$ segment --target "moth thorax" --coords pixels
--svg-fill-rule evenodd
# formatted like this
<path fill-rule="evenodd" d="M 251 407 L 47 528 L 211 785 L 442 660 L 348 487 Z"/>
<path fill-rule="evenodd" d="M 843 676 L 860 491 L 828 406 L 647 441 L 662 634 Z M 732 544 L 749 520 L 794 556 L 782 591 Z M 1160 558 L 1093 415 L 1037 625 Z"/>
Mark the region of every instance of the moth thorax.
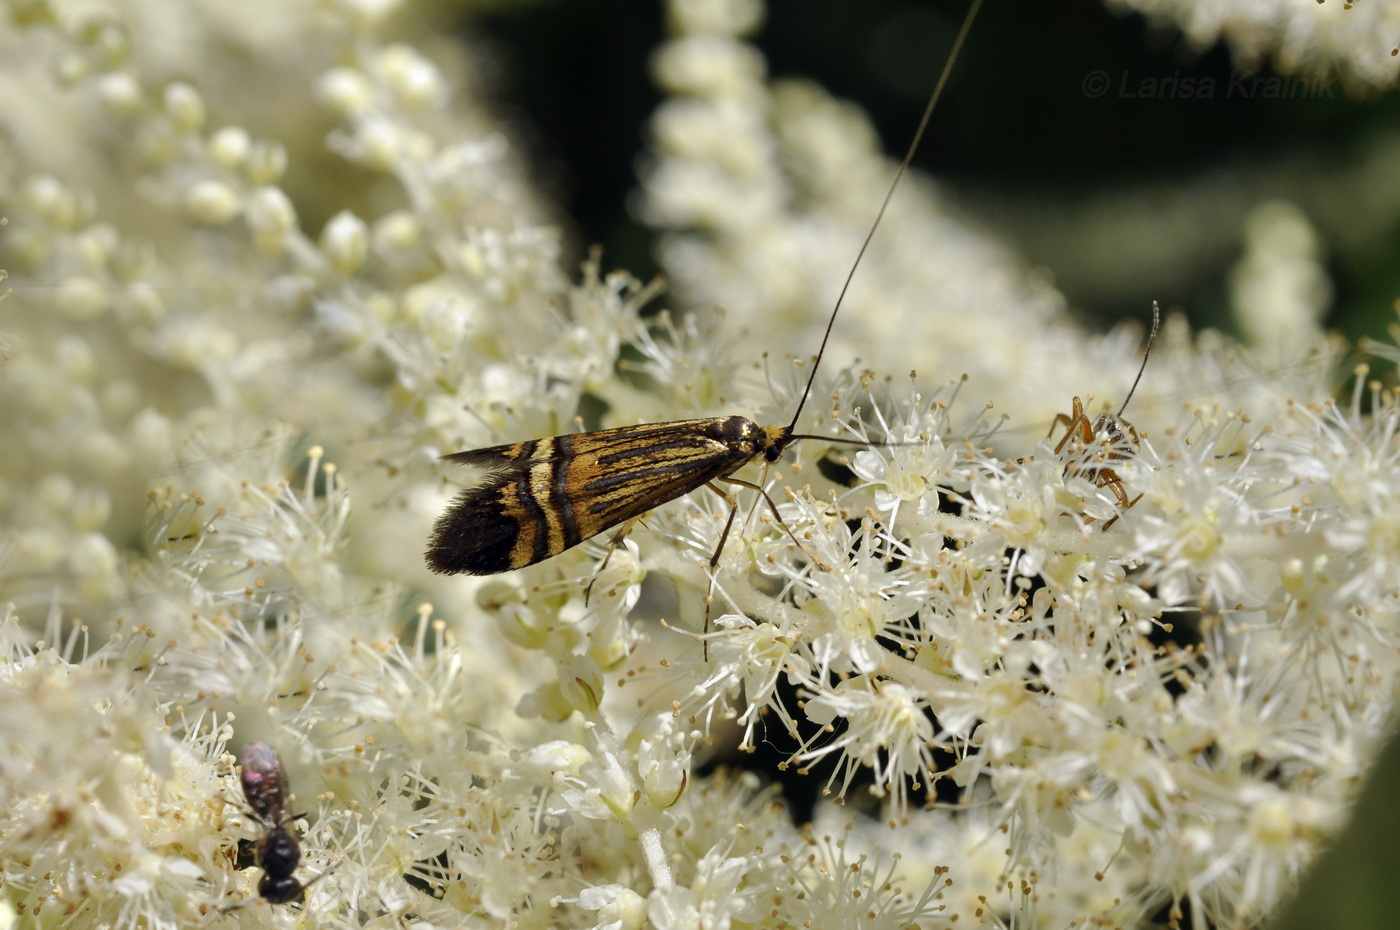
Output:
<path fill-rule="evenodd" d="M 763 429 L 746 417 L 736 415 L 713 421 L 708 430 L 711 437 L 733 448 L 739 448 L 751 455 L 758 455 L 766 449 L 767 438 Z"/>

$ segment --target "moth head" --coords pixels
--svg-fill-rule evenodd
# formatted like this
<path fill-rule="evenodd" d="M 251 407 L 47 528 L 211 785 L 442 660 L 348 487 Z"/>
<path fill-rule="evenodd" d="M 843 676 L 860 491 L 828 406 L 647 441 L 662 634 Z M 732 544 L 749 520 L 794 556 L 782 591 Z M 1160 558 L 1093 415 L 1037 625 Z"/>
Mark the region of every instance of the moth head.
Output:
<path fill-rule="evenodd" d="M 757 446 L 756 452 L 761 452 L 768 463 L 775 463 L 780 460 L 786 448 L 797 438 L 788 427 L 770 426 L 762 429 Z"/>

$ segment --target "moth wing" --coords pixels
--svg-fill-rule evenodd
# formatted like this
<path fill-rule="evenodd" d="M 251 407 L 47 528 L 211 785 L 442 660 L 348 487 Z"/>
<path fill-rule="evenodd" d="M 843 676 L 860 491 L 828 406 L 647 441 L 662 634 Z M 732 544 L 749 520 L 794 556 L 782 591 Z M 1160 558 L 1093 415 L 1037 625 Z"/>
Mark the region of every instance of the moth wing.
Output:
<path fill-rule="evenodd" d="M 752 451 L 717 437 L 716 431 L 723 420 L 700 419 L 625 428 L 602 443 L 587 441 L 596 433 L 571 437 L 575 453 L 569 467 L 569 484 L 579 490 L 571 506 L 581 539 L 586 539 L 681 496 L 718 477 L 727 476 L 753 457 Z"/>
<path fill-rule="evenodd" d="M 529 449 L 537 443 L 517 443 L 460 452 L 441 457 L 443 461 L 457 464 L 473 466 L 492 472 L 518 472 L 529 467 L 531 462 Z"/>
<path fill-rule="evenodd" d="M 474 486 L 463 489 L 435 523 L 425 556 L 429 568 L 436 573 L 486 575 L 499 573 L 515 567 L 510 557 L 520 530 L 519 520 L 503 504 L 503 498 L 523 480 L 527 481 L 536 442 L 527 442 L 470 450 L 443 456 L 444 461 L 477 467 L 486 472 Z"/>
<path fill-rule="evenodd" d="M 435 524 L 426 557 L 427 565 L 437 573 L 495 574 L 536 563 L 733 471 L 753 457 L 752 449 L 724 434 L 739 418 L 712 418 L 613 428 L 447 455 L 449 461 L 483 468 L 488 473 L 482 482 L 461 492 Z"/>

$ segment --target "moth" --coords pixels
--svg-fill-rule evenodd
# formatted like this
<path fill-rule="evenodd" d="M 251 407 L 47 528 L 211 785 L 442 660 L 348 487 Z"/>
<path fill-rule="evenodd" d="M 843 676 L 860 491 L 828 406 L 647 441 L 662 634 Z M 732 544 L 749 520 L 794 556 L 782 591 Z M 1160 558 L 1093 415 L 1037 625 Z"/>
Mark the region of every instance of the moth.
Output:
<path fill-rule="evenodd" d="M 785 426 L 762 426 L 741 415 L 687 419 L 575 433 L 445 455 L 444 461 L 481 468 L 487 473 L 482 483 L 462 491 L 435 523 L 425 556 L 429 569 L 440 574 L 490 575 L 532 565 L 618 526 L 609 554 L 637 519 L 656 507 L 705 486 L 730 504 L 730 514 L 709 565 L 713 574 L 739 508 L 720 483 L 757 489 L 777 516 L 777 508 L 758 485 L 731 476 L 749 462 L 777 463 L 791 444 L 800 439 L 830 439 L 795 432 L 844 297 L 890 201 L 921 140 L 982 0 L 974 0 L 908 149 L 851 268 L 832 311 L 812 369 L 791 421 Z"/>
<path fill-rule="evenodd" d="M 634 520 L 658 506 L 705 485 L 729 499 L 714 481 L 755 487 L 730 475 L 751 461 L 777 462 L 790 443 L 805 436 L 794 432 L 796 419 L 786 427 L 763 427 L 738 415 L 619 427 L 462 452 L 444 457 L 446 461 L 483 468 L 490 473 L 485 483 L 463 491 L 436 523 L 426 556 L 429 567 L 437 573 L 487 575 L 521 568 L 549 558 L 619 524 L 624 534 Z"/>
<path fill-rule="evenodd" d="M 1066 428 L 1066 434 L 1052 451 L 1058 456 L 1073 438 L 1087 449 L 1094 448 L 1091 461 L 1068 466 L 1074 473 L 1083 475 L 1100 487 L 1110 489 L 1119 504 L 1120 512 L 1104 523 L 1102 529 L 1108 530 L 1124 512 L 1136 504 L 1143 494 L 1129 500 L 1121 478 L 1112 466 L 1112 462 L 1126 460 L 1139 444 L 1139 438 L 1135 428 L 1121 417 L 1139 385 L 1159 329 L 1160 313 L 1158 305 L 1154 300 L 1152 323 L 1139 371 L 1123 403 L 1116 414 L 1105 412 L 1091 423 L 1080 397 L 1074 396 L 1072 403 L 1072 414 L 1058 414 L 1052 424 L 1050 435 L 1062 423 Z"/>

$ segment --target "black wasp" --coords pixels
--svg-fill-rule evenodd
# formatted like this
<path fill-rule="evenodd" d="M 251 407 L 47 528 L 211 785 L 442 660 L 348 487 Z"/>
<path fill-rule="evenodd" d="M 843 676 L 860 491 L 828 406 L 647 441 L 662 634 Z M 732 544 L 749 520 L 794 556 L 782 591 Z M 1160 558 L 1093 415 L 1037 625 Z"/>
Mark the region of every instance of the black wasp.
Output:
<path fill-rule="evenodd" d="M 240 758 L 242 790 L 253 815 L 266 831 L 256 847 L 256 862 L 265 872 L 258 885 L 259 896 L 271 903 L 286 903 L 301 900 L 306 886 L 293 876 L 302 856 L 297 838 L 287 827 L 287 823 L 301 816 L 283 813 L 288 793 L 286 774 L 277 751 L 261 741 L 246 745 Z"/>

